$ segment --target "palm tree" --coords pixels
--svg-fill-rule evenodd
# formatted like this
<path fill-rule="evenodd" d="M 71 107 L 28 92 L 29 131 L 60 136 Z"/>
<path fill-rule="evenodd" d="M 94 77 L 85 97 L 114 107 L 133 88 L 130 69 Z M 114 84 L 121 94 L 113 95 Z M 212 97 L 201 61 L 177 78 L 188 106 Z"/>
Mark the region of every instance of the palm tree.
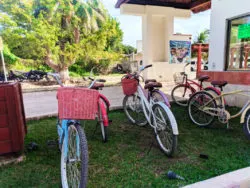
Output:
<path fill-rule="evenodd" d="M 195 39 L 194 43 L 208 43 L 210 31 L 209 29 L 205 29 L 205 30 L 199 33 L 198 34 L 196 40 Z"/>

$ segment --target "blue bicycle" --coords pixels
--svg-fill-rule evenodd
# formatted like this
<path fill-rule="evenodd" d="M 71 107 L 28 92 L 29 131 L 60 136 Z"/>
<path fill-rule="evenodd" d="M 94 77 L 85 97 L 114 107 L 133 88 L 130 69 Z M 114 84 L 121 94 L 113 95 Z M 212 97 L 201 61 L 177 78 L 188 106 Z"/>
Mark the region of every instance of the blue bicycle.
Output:
<path fill-rule="evenodd" d="M 85 119 L 94 119 L 96 115 L 95 112 L 98 112 L 98 108 L 97 103 L 99 95 L 98 91 L 92 89 L 82 88 L 68 88 L 64 87 L 58 75 L 53 73 L 47 73 L 55 78 L 62 88 L 58 89 L 57 97 L 59 102 L 58 111 L 59 109 L 59 116 L 57 125 L 57 129 L 59 138 L 59 147 L 61 151 L 61 179 L 62 187 L 65 188 L 71 187 L 76 188 L 85 188 L 87 184 L 88 170 L 88 148 L 86 136 L 82 128 L 79 120 L 71 120 L 74 119 L 84 119 L 82 116 L 86 117 Z M 60 117 L 60 115 L 72 111 L 77 111 L 71 108 L 73 107 L 84 108 L 86 109 L 80 112 L 78 116 L 70 114 L 66 115 L 68 118 Z M 94 80 L 88 88 L 92 88 L 96 81 L 99 80 Z M 84 93 L 85 97 L 82 97 Z M 60 106 L 61 103 L 64 106 Z M 96 109 L 90 109 L 96 107 Z"/>

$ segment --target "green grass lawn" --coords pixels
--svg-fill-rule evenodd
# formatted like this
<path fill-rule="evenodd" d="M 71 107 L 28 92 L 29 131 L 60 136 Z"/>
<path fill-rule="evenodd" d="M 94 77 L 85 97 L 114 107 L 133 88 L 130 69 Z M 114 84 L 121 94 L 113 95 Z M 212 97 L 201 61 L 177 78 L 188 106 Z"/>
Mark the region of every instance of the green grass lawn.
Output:
<path fill-rule="evenodd" d="M 206 179 L 241 168 L 246 167 L 250 165 L 250 141 L 246 139 L 238 119 L 231 121 L 232 130 L 227 130 L 224 125 L 217 122 L 209 129 L 199 128 L 192 124 L 188 117 L 186 109 L 174 106 L 172 109 L 176 117 L 180 131 L 178 147 L 178 152 L 174 158 L 168 158 L 161 152 L 154 138 L 153 131 L 148 127 L 139 127 L 130 124 L 122 111 L 115 111 L 109 114 L 114 123 L 109 128 L 109 142 L 105 144 L 101 142 L 101 135 L 99 127 L 94 135 L 95 122 L 86 122 L 85 129 L 87 135 L 89 148 L 89 172 L 88 187 L 178 187 Z M 37 121 L 32 121 L 28 123 L 28 134 L 25 141 L 26 145 L 32 141 L 39 144 L 39 149 L 35 151 L 25 152 L 26 156 L 26 160 L 19 164 L 0 167 L 0 187 L 60 187 L 60 153 L 56 146 L 47 146 L 47 140 L 57 140 L 56 127 L 56 118 L 50 118 Z M 174 180 L 168 180 L 165 174 L 171 170 L 184 177 L 188 181 Z M 208 154 L 209 160 L 199 158 L 200 153 Z M 153 148 L 149 151 L 151 143 L 153 143 Z M 231 111 L 236 111 L 232 107 Z"/>

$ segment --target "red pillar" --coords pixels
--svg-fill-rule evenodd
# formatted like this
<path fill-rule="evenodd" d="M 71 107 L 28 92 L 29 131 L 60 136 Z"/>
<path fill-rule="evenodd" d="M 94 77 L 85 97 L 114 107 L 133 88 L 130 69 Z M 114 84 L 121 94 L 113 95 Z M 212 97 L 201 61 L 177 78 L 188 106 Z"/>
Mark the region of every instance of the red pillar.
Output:
<path fill-rule="evenodd" d="M 247 68 L 248 56 L 250 48 L 249 49 L 247 45 L 245 45 L 244 54 L 245 52 L 244 56 L 245 54 L 244 59 L 244 68 Z"/>
<path fill-rule="evenodd" d="M 199 44 L 198 49 L 197 65 L 197 71 L 196 75 L 197 73 L 196 77 L 198 78 L 199 74 L 201 71 L 201 66 L 202 52 L 202 48 L 201 44 Z"/>

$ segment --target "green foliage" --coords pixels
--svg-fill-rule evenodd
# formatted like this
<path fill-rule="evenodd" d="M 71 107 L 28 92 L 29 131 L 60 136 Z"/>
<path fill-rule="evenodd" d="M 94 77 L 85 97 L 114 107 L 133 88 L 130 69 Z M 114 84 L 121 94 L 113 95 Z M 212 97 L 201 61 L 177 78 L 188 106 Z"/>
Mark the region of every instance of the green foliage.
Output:
<path fill-rule="evenodd" d="M 6 65 L 12 65 L 17 62 L 19 58 L 17 56 L 10 52 L 10 50 L 7 45 L 4 45 L 3 53 L 4 57 L 4 58 Z"/>
<path fill-rule="evenodd" d="M 137 53 L 137 49 L 129 45 L 122 45 L 122 50 L 123 54 L 131 54 L 134 53 L 132 52 Z"/>
<path fill-rule="evenodd" d="M 195 39 L 194 43 L 208 43 L 209 37 L 210 32 L 209 29 L 205 29 L 204 31 L 200 32 L 197 36 L 196 41 Z"/>
<path fill-rule="evenodd" d="M 0 23 L 2 26 L 1 34 L 4 40 L 8 45 L 10 49 L 14 54 L 23 59 L 32 59 L 36 62 L 44 62 L 53 69 L 58 72 L 67 69 L 79 59 L 83 59 L 88 61 L 93 59 L 98 62 L 102 59 L 106 59 L 108 55 L 112 62 L 116 56 L 114 53 L 119 51 L 121 44 L 123 34 L 117 21 L 109 16 L 107 11 L 99 0 L 89 0 L 85 1 L 75 0 L 71 1 L 65 0 L 28 0 L 24 1 L 14 0 L 0 0 Z M 106 52 L 112 53 L 107 55 Z"/>
<path fill-rule="evenodd" d="M 78 78 L 82 76 L 81 75 L 74 72 L 69 72 L 69 75 L 72 77 Z"/>

